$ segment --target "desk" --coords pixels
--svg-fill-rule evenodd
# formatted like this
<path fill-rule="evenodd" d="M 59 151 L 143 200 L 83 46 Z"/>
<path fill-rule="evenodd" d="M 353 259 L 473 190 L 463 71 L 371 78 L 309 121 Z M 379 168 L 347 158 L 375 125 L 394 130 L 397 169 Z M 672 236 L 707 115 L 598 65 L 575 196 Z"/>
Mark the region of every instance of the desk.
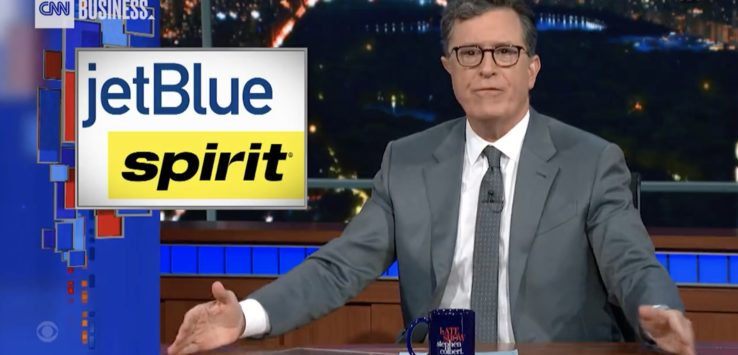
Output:
<path fill-rule="evenodd" d="M 398 282 L 394 280 L 382 280 L 374 282 L 347 304 L 324 318 L 279 337 L 250 345 L 258 349 L 273 348 L 285 349 L 316 344 L 333 344 L 382 343 L 393 341 L 403 326 Z M 162 222 L 161 227 L 161 243 L 166 244 L 190 244 L 303 245 L 321 245 L 339 236 L 345 225 L 337 223 L 321 223 L 208 222 Z M 220 281 L 240 297 L 244 297 L 273 280 L 273 278 L 255 277 L 168 276 L 164 275 L 160 278 L 161 310 L 161 334 L 160 341 L 164 343 L 173 341 L 186 311 L 198 304 L 213 299 L 210 293 L 212 281 Z M 738 341 L 738 287 L 706 286 L 684 286 L 679 287 L 689 317 L 693 323 L 697 341 Z M 649 232 L 658 251 L 677 252 L 705 252 L 738 253 L 738 229 L 718 229 L 650 228 Z"/>
<path fill-rule="evenodd" d="M 181 222 L 162 222 L 160 239 L 162 243 L 171 244 L 237 244 L 241 243 L 250 244 L 293 244 L 322 245 L 339 236 L 346 224 L 339 223 L 279 222 L 275 223 L 236 221 L 183 221 Z M 648 232 L 657 250 L 663 251 L 714 252 L 738 252 L 738 229 L 702 228 L 648 228 Z"/>
<path fill-rule="evenodd" d="M 203 353 L 199 355 L 340 355 L 396 355 L 406 349 L 395 344 L 369 344 L 365 345 L 348 345 L 340 346 L 285 348 L 262 350 L 255 348 L 240 348 L 236 346 L 227 347 L 219 350 Z M 594 355 L 659 354 L 656 352 L 652 352 L 635 343 L 542 343 L 540 344 L 519 344 L 517 347 L 519 355 Z M 729 343 L 699 343 L 697 347 L 697 353 L 701 355 L 717 355 L 738 354 L 738 343 L 733 342 Z M 512 346 L 506 345 L 496 346 L 478 346 L 477 351 L 512 350 Z M 162 346 L 162 355 L 166 355 L 166 347 Z M 418 348 L 417 351 L 425 351 L 425 348 Z"/>

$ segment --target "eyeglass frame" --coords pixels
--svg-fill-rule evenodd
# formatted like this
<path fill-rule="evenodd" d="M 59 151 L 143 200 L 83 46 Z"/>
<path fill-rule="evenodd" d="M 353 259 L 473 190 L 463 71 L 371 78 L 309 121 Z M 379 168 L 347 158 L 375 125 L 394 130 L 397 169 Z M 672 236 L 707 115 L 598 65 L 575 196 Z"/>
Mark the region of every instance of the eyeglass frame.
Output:
<path fill-rule="evenodd" d="M 498 66 L 502 68 L 507 68 L 512 67 L 518 64 L 520 57 L 522 51 L 529 53 L 526 47 L 518 45 L 510 44 L 504 44 L 496 46 L 492 48 L 483 48 L 479 45 L 474 44 L 470 45 L 465 45 L 453 47 L 450 52 L 455 52 L 455 56 L 459 65 L 468 68 L 473 68 L 479 66 L 484 60 L 486 52 L 491 52 L 491 56 L 494 63 Z M 479 49 L 482 53 L 480 61 L 475 65 L 469 66 L 462 64 L 459 58 L 459 49 L 469 48 L 472 47 Z M 519 51 L 515 62 L 509 65 L 500 65 L 495 57 L 494 52 L 501 48 L 515 48 Z"/>

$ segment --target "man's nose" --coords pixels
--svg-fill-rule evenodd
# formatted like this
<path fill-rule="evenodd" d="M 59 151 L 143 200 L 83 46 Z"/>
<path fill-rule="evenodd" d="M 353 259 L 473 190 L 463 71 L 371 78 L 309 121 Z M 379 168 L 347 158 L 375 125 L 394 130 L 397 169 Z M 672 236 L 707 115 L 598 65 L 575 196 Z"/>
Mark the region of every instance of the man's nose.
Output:
<path fill-rule="evenodd" d="M 498 69 L 499 69 L 494 61 L 493 55 L 493 51 L 484 51 L 482 54 L 482 61 L 480 64 L 480 74 L 485 77 L 489 77 L 495 75 Z"/>

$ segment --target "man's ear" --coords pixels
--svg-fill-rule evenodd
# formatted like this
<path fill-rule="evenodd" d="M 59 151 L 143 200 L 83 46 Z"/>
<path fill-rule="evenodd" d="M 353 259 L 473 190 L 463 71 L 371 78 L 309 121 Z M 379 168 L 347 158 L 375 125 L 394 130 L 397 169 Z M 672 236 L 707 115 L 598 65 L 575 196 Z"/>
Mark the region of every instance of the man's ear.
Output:
<path fill-rule="evenodd" d="M 444 68 L 449 74 L 450 76 L 451 72 L 451 66 L 452 64 L 450 60 L 445 56 L 441 56 L 440 59 L 442 64 Z"/>
<path fill-rule="evenodd" d="M 532 90 L 535 85 L 536 80 L 541 68 L 541 60 L 538 55 L 534 55 L 529 61 L 528 67 L 529 83 L 529 90 Z"/>

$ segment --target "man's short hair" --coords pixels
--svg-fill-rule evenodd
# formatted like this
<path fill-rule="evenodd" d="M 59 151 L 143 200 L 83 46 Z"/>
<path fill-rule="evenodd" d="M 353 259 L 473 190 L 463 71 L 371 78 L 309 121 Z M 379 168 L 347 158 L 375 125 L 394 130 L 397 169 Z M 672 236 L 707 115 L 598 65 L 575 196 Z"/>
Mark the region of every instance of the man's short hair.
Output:
<path fill-rule="evenodd" d="M 491 10 L 502 8 L 510 8 L 516 12 L 520 20 L 523 31 L 525 44 L 527 52 L 531 56 L 536 53 L 537 31 L 535 24 L 535 15 L 525 0 L 450 0 L 442 15 L 441 22 L 442 46 L 445 54 L 449 53 L 448 45 L 453 25 L 457 20 L 464 21 L 483 14 Z"/>

